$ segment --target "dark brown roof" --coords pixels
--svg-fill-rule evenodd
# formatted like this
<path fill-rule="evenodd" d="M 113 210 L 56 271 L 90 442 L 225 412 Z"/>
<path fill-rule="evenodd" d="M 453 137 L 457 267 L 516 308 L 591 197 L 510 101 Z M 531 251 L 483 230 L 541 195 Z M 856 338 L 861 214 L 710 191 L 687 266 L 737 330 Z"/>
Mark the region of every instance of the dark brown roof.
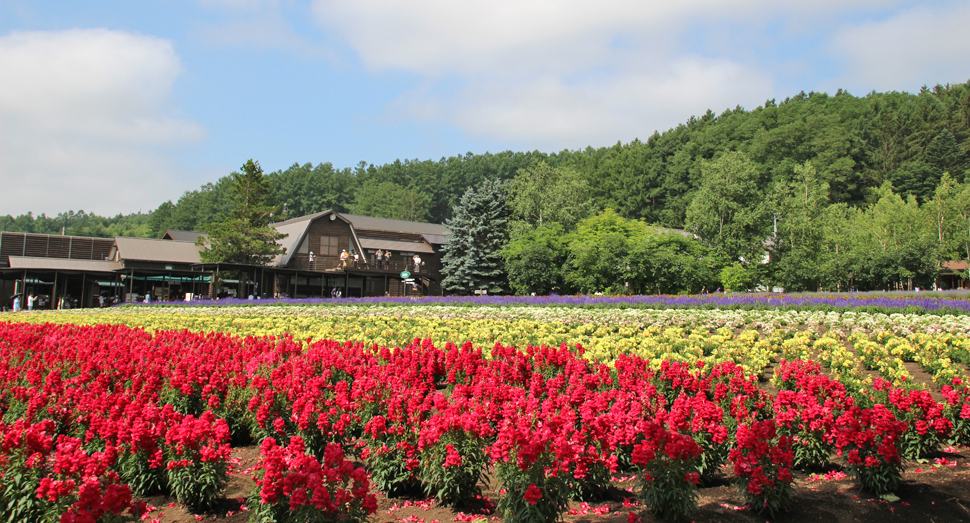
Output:
<path fill-rule="evenodd" d="M 356 230 L 376 230 L 422 234 L 445 235 L 451 234 L 449 229 L 443 225 L 430 223 L 373 217 L 340 213 L 334 213 L 349 221 Z M 334 211 L 328 210 L 275 223 L 274 227 L 286 226 L 300 222 L 309 221 L 326 215 Z"/>

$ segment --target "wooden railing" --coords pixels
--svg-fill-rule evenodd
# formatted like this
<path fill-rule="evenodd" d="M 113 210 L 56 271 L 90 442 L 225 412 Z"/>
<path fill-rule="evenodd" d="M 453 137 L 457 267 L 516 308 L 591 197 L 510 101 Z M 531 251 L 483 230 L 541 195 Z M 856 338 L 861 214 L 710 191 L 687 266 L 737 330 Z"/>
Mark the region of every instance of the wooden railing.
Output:
<path fill-rule="evenodd" d="M 346 268 L 350 269 L 380 272 L 400 272 L 404 270 L 419 274 L 426 272 L 426 267 L 421 267 L 416 272 L 413 262 L 400 260 L 383 260 L 379 262 L 373 258 L 366 259 L 362 258 L 355 266 L 353 259 L 343 262 L 336 257 L 315 256 L 313 262 L 309 261 L 308 255 L 300 255 L 300 259 L 291 260 L 290 268 L 314 272 L 323 272 Z"/>

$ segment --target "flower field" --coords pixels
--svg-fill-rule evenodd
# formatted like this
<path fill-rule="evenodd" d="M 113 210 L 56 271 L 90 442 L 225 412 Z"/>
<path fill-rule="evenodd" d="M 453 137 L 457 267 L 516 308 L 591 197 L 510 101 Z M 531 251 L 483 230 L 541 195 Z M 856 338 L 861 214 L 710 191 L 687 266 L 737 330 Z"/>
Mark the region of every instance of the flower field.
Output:
<path fill-rule="evenodd" d="M 970 355 L 970 317 L 949 315 L 760 310 L 606 308 L 356 304 L 352 306 L 164 307 L 8 315 L 0 325 L 0 490 L 0 521 L 120 521 L 153 516 L 139 499 L 164 494 L 200 515 L 217 504 L 232 474 L 253 475 L 254 489 L 246 503 L 249 521 L 363 521 L 377 510 L 379 496 L 432 498 L 437 505 L 507 521 L 556 521 L 570 515 L 577 500 L 591 504 L 625 494 L 623 519 L 689 520 L 702 488 L 726 480 L 736 484 L 736 505 L 775 518 L 788 508 L 803 471 L 844 473 L 862 491 L 891 501 L 902 485 L 906 460 L 939 460 L 941 449 L 970 444 L 970 389 L 964 386 Z M 258 444 L 260 458 L 252 469 L 236 470 L 231 445 Z"/>

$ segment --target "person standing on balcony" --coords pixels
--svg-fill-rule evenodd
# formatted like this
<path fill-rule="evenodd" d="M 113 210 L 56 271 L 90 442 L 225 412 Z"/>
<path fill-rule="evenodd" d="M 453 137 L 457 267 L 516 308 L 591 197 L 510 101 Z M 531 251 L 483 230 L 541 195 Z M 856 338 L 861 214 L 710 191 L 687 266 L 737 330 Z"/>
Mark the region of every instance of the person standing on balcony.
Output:
<path fill-rule="evenodd" d="M 347 267 L 349 258 L 349 255 L 345 249 L 341 251 L 341 253 L 339 258 L 341 262 L 341 265 L 345 268 Z"/>
<path fill-rule="evenodd" d="M 310 251 L 308 260 L 311 268 L 313 268 L 314 260 L 314 255 L 313 251 Z"/>
<path fill-rule="evenodd" d="M 375 259 L 377 268 L 382 269 L 383 269 L 383 252 L 379 249 L 378 249 L 375 254 Z"/>

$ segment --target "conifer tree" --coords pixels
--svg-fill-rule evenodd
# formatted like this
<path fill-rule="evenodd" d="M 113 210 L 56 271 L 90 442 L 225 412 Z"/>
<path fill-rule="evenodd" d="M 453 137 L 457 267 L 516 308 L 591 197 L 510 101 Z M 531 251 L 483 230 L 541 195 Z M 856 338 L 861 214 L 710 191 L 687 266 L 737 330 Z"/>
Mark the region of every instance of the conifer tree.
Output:
<path fill-rule="evenodd" d="M 508 210 L 506 205 L 504 184 L 498 180 L 486 180 L 477 187 L 468 189 L 455 207 L 453 217 L 444 224 L 451 230 L 451 241 L 444 249 L 442 260 L 442 287 L 448 291 L 460 294 L 471 294 L 477 290 L 486 290 L 491 294 L 508 292 L 504 258 L 502 252 L 507 241 Z"/>
<path fill-rule="evenodd" d="M 250 159 L 242 167 L 240 172 L 231 172 L 231 181 L 232 197 L 235 205 L 228 220 L 211 224 L 207 229 L 207 237 L 200 237 L 198 241 L 207 247 L 200 254 L 201 260 L 206 263 L 229 263 L 251 265 L 266 265 L 277 255 L 286 250 L 275 242 L 285 236 L 269 225 L 271 217 L 279 209 L 266 203 L 271 192 L 269 182 L 263 176 L 262 170 L 258 163 Z"/>

